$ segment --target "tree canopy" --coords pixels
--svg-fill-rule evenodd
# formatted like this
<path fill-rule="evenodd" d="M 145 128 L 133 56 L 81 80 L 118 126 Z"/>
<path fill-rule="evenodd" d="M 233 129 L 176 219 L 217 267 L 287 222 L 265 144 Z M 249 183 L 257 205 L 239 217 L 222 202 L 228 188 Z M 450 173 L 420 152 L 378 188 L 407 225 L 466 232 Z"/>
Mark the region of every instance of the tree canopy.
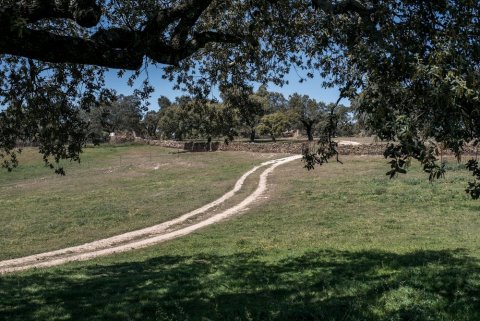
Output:
<path fill-rule="evenodd" d="M 289 129 L 289 121 L 287 115 L 284 113 L 279 111 L 263 116 L 259 125 L 256 129 L 262 134 L 268 134 L 272 139 L 272 141 L 276 141 L 276 137 L 277 137 Z"/>
<path fill-rule="evenodd" d="M 0 0 L 0 103 L 3 109 L 0 115 L 0 146 L 3 165 L 8 168 L 16 165 L 15 144 L 18 139 L 36 141 L 49 165 L 63 159 L 77 160 L 85 139 L 85 124 L 78 110 L 87 110 L 112 101 L 112 92 L 105 87 L 103 75 L 108 68 L 118 69 L 121 76 L 128 70 L 134 71 L 131 79 L 138 77 L 148 65 L 157 64 L 163 68 L 163 75 L 196 96 L 205 98 L 213 86 L 228 87 L 260 82 L 282 84 L 286 73 L 294 67 L 308 78 L 318 71 L 325 79 L 324 87 L 337 86 L 341 89 L 341 97 L 350 99 L 369 130 L 383 139 L 396 142 L 388 147 L 385 154 L 391 160 L 392 174 L 404 172 L 410 158 L 418 159 L 433 177 L 442 175 L 442 165 L 437 162 L 438 145 L 450 149 L 459 156 L 466 143 L 477 143 L 480 134 L 479 87 L 480 31 L 478 2 L 467 0 L 444 0 L 434 1 L 412 0 L 263 0 L 130 0 L 122 1 L 100 0 Z M 335 145 L 331 139 L 337 122 L 333 108 L 319 150 L 306 152 L 307 165 L 311 167 L 335 155 Z M 140 99 L 148 96 L 153 90 L 147 81 L 135 93 Z M 478 166 L 471 162 L 469 169 L 480 179 Z M 480 185 L 473 184 L 472 195 L 480 194 Z"/>
<path fill-rule="evenodd" d="M 325 103 L 315 101 L 306 95 L 302 95 L 295 93 L 289 97 L 288 104 L 288 111 L 294 121 L 300 124 L 305 129 L 309 141 L 314 141 L 314 133 L 315 125 L 319 123 L 324 117 L 325 119 L 327 109 Z"/>
<path fill-rule="evenodd" d="M 443 148 L 450 149 L 459 157 L 467 143 L 477 144 L 479 136 L 479 65 L 480 51 L 478 15 L 480 8 L 477 1 L 442 1 L 354 1 L 366 10 L 358 10 L 356 15 L 331 15 L 324 30 L 324 45 L 321 51 L 316 50 L 323 75 L 332 75 L 329 82 L 343 87 L 343 95 L 353 100 L 358 113 L 362 115 L 367 127 L 382 139 L 394 142 L 385 150 L 385 156 L 391 160 L 390 176 L 405 172 L 411 158 L 419 160 L 432 178 L 443 176 L 444 166 L 439 160 L 439 150 Z M 473 183 L 470 187 L 479 188 L 479 184 Z M 472 196 L 479 192 L 469 189 Z M 477 177 L 475 173 L 477 166 L 470 168 Z"/>
<path fill-rule="evenodd" d="M 176 99 L 175 103 L 165 103 L 165 98 L 159 99 L 159 105 L 161 108 L 157 114 L 158 118 L 157 128 L 159 129 L 160 133 L 163 138 L 179 140 L 197 138 L 205 138 L 209 143 L 214 138 L 221 137 L 225 137 L 232 140 L 235 133 L 236 121 L 236 116 L 234 111 L 226 108 L 225 105 L 212 100 L 204 99 L 196 99 L 195 97 L 183 96 Z"/>

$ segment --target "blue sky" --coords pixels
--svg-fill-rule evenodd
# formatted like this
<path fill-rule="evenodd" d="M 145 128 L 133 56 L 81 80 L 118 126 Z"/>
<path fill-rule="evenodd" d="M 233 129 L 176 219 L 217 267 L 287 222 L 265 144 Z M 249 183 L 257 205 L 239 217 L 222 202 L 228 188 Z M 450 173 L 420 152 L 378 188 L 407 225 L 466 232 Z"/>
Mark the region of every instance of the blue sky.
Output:
<path fill-rule="evenodd" d="M 337 88 L 325 89 L 321 86 L 322 80 L 318 77 L 299 84 L 299 77 L 295 72 L 291 72 L 287 77 L 289 84 L 282 87 L 275 86 L 274 84 L 269 85 L 268 90 L 282 93 L 286 97 L 296 92 L 300 94 L 305 94 L 318 101 L 322 101 L 327 103 L 336 102 L 340 93 Z M 181 96 L 184 92 L 173 89 L 173 84 L 166 80 L 162 79 L 162 70 L 151 66 L 148 71 L 150 82 L 154 86 L 155 90 L 150 99 L 151 106 L 148 108 L 158 110 L 157 100 L 162 94 L 173 101 L 177 96 Z M 133 93 L 134 87 L 127 86 L 127 78 L 128 74 L 122 78 L 118 78 L 116 71 L 112 70 L 106 74 L 106 86 L 116 90 L 119 94 L 128 95 Z M 345 105 L 349 105 L 347 101 L 341 101 Z M 213 93 L 214 97 L 219 98 L 217 93 Z"/>

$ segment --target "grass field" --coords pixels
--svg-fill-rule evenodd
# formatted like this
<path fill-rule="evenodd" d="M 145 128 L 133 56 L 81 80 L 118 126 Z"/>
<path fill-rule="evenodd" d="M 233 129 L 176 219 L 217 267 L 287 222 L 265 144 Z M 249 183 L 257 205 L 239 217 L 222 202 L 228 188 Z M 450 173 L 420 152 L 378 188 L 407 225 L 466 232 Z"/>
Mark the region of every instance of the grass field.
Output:
<path fill-rule="evenodd" d="M 270 197 L 258 203 L 242 216 L 205 229 L 189 236 L 143 250 L 45 270 L 29 271 L 0 277 L 0 320 L 405 320 L 480 320 L 480 203 L 469 199 L 463 190 L 468 177 L 458 164 L 452 163 L 446 179 L 431 184 L 415 165 L 408 175 L 391 181 L 383 174 L 388 170 L 384 159 L 369 157 L 345 157 L 345 165 L 329 164 L 312 172 L 305 171 L 299 161 L 278 168 L 270 178 Z M 224 153 L 189 155 L 210 158 L 212 163 Z"/>
<path fill-rule="evenodd" d="M 207 154 L 171 153 L 177 150 L 156 147 L 132 145 L 120 147 L 86 148 L 81 164 L 71 163 L 66 164 L 67 177 L 57 176 L 42 164 L 37 151 L 33 149 L 27 149 L 21 154 L 20 167 L 12 173 L 0 172 L 0 216 L 2 220 L 0 231 L 0 259 L 11 258 L 75 245 L 124 232 L 156 224 L 178 216 L 212 201 L 231 189 L 238 178 L 253 165 L 279 155 L 267 154 L 250 154 L 218 153 L 215 158 Z"/>

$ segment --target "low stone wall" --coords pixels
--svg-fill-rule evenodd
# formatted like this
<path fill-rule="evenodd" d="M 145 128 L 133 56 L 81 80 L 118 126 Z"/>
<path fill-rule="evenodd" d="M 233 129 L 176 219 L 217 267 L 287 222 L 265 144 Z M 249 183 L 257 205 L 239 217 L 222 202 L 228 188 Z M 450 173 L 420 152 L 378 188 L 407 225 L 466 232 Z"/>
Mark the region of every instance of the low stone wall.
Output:
<path fill-rule="evenodd" d="M 208 143 L 204 142 L 188 142 L 182 141 L 160 140 L 144 140 L 143 142 L 150 145 L 159 146 L 168 148 L 172 148 L 185 150 L 193 152 L 204 152 L 222 150 L 224 150 L 220 148 L 224 145 L 218 142 L 213 142 L 209 145 Z"/>
<path fill-rule="evenodd" d="M 164 140 L 154 140 L 136 139 L 136 142 L 153 145 L 184 150 L 192 152 L 225 151 L 241 151 L 265 153 L 277 153 L 300 154 L 303 148 L 310 145 L 312 149 L 316 147 L 316 142 L 277 142 L 259 143 L 237 142 L 231 142 L 228 144 L 217 142 L 213 142 L 209 145 L 205 142 L 192 142 Z M 339 145 L 338 150 L 340 155 L 382 155 L 388 143 L 372 143 L 374 144 L 350 145 Z M 466 146 L 464 150 L 464 155 L 476 155 L 476 149 L 472 146 Z M 449 151 L 444 151 L 444 155 L 449 156 L 454 154 Z"/>
<path fill-rule="evenodd" d="M 185 150 L 192 152 L 221 151 L 241 151 L 265 153 L 279 153 L 300 154 L 303 148 L 311 144 L 307 142 L 295 142 L 259 143 L 237 142 L 231 142 L 227 144 L 218 142 L 213 142 L 209 145 L 205 142 L 187 142 L 164 140 L 143 140 L 143 143 L 152 145 Z M 386 144 L 373 144 L 369 145 L 347 146 L 338 146 L 339 153 L 343 155 L 379 155 L 383 154 Z M 315 143 L 311 143 L 312 147 L 315 148 Z"/>
<path fill-rule="evenodd" d="M 385 149 L 387 145 L 386 142 L 382 144 L 378 143 L 376 144 L 365 144 L 353 146 L 346 145 L 342 145 L 338 146 L 338 151 L 340 155 L 383 155 Z"/>
<path fill-rule="evenodd" d="M 231 142 L 228 144 L 222 144 L 219 149 L 225 151 L 245 151 L 252 152 L 275 153 L 280 153 L 301 154 L 302 150 L 306 143 L 287 142 L 283 142 L 275 143 L 276 142 L 268 143 L 258 143 L 236 142 Z"/>
<path fill-rule="evenodd" d="M 178 141 L 162 140 L 143 140 L 143 143 L 156 146 L 167 147 L 167 148 L 184 149 L 185 142 Z M 137 142 L 140 142 L 140 140 L 137 140 Z"/>
<path fill-rule="evenodd" d="M 143 140 L 143 139 L 136 136 L 134 132 L 119 132 L 115 133 L 111 133 L 109 137 L 109 143 L 112 144 L 121 144 L 137 142 L 137 140 Z"/>

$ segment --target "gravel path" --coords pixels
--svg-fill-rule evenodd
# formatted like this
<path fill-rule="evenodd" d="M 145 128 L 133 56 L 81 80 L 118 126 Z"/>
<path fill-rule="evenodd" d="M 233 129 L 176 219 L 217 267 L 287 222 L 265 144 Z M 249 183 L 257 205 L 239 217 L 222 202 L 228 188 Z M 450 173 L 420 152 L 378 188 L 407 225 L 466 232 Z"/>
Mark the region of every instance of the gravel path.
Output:
<path fill-rule="evenodd" d="M 213 224 L 240 213 L 244 211 L 264 193 L 267 187 L 267 176 L 278 166 L 301 158 L 300 154 L 265 162 L 245 173 L 236 183 L 233 189 L 214 201 L 175 219 L 150 227 L 99 240 L 81 245 L 10 260 L 0 261 L 0 274 L 36 268 L 50 267 L 74 261 L 83 261 L 102 256 L 143 248 L 169 240 L 187 235 L 206 226 Z M 248 176 L 265 166 L 269 166 L 260 175 L 257 189 L 238 204 L 196 223 L 168 232 L 168 228 L 185 222 L 189 219 L 209 211 L 234 196 L 242 187 Z"/>

